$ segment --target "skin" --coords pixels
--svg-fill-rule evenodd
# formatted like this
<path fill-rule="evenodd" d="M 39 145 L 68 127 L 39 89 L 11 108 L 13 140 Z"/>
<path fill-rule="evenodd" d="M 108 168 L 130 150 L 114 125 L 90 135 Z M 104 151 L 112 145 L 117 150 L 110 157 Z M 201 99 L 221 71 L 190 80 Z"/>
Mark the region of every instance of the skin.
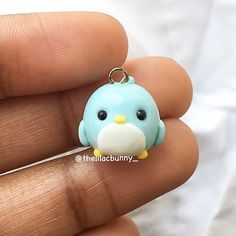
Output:
<path fill-rule="evenodd" d="M 77 136 L 77 126 L 82 117 L 83 108 L 90 94 L 98 87 L 107 82 L 106 76 L 113 67 L 122 66 L 136 79 L 137 83 L 146 88 L 152 95 L 158 104 L 160 115 L 166 126 L 166 137 L 163 144 L 150 150 L 148 159 L 131 164 L 124 162 L 117 163 L 75 162 L 75 155 L 52 161 L 0 177 L 0 235 L 81 235 L 85 236 L 102 235 L 140 235 L 133 222 L 123 215 L 184 183 L 191 176 L 197 165 L 198 151 L 196 140 L 191 130 L 178 119 L 187 111 L 192 99 L 192 89 L 190 79 L 184 70 L 175 62 L 167 58 L 149 57 L 126 61 L 128 47 L 126 34 L 122 26 L 112 17 L 96 13 L 43 13 L 38 14 L 0 16 L 0 160 L 0 173 L 32 163 L 66 151 L 80 145 Z M 87 150 L 85 154 L 92 155 L 91 150 Z"/>

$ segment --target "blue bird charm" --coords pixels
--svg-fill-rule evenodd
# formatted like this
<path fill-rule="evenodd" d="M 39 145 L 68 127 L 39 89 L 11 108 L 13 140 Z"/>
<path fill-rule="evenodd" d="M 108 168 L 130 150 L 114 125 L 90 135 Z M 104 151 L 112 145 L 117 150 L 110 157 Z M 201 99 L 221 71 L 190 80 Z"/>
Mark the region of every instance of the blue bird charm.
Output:
<path fill-rule="evenodd" d="M 148 155 L 148 149 L 153 146 L 161 144 L 163 142 L 165 134 L 165 126 L 163 122 L 160 118 L 157 106 L 153 98 L 147 90 L 136 84 L 134 78 L 127 73 L 123 68 L 114 68 L 108 75 L 109 83 L 104 85 L 99 88 L 92 94 L 87 103 L 84 110 L 83 119 L 80 123 L 78 130 L 78 134 L 81 144 L 85 146 L 92 146 L 94 149 L 94 156 L 99 157 L 104 155 L 123 156 L 137 156 L 138 159 L 145 159 Z M 113 77 L 116 72 L 122 72 L 123 78 L 118 82 L 114 81 Z"/>

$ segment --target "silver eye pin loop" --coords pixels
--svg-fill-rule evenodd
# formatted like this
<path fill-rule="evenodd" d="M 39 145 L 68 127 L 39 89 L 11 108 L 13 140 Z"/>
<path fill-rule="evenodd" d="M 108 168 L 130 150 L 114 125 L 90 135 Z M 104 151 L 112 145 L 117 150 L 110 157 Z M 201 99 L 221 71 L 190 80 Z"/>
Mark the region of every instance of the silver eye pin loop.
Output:
<path fill-rule="evenodd" d="M 109 74 L 108 77 L 108 79 L 111 84 L 118 83 L 125 83 L 129 81 L 129 75 L 123 68 L 119 67 L 112 69 Z M 119 82 L 116 82 L 113 78 L 114 74 L 118 72 L 119 73 L 120 71 L 123 75 L 123 76 Z"/>

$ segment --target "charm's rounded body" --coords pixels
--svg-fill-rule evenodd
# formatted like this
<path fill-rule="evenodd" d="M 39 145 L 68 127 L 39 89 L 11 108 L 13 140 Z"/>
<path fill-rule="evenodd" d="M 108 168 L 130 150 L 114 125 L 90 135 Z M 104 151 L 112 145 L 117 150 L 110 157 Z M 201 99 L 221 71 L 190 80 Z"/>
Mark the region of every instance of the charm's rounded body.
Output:
<path fill-rule="evenodd" d="M 142 159 L 146 158 L 148 154 L 147 151 L 151 146 L 160 144 L 164 140 L 165 130 L 164 124 L 160 119 L 158 109 L 154 100 L 150 94 L 142 87 L 136 84 L 133 78 L 129 76 L 128 82 L 122 83 L 112 83 L 104 85 L 96 90 L 91 96 L 88 101 L 85 108 L 83 118 L 79 126 L 78 132 L 80 141 L 84 146 L 91 146 L 95 149 L 94 154 L 95 156 L 106 155 L 111 155 L 118 156 L 125 155 L 138 156 L 138 158 Z"/>

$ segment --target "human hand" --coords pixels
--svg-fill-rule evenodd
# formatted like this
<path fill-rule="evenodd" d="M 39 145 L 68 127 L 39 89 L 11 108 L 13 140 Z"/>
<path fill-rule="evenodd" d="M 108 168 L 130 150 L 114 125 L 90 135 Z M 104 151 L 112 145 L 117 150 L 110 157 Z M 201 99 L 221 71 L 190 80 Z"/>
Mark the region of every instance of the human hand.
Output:
<path fill-rule="evenodd" d="M 136 79 L 137 83 L 144 87 L 152 94 L 158 105 L 161 117 L 166 127 L 166 136 L 163 145 L 151 148 L 148 159 L 134 163 L 120 163 L 75 162 L 75 155 L 52 161 L 0 177 L 0 235 L 7 235 L 110 235 L 138 235 L 135 225 L 123 215 L 180 185 L 188 179 L 195 169 L 198 157 L 197 145 L 194 136 L 189 128 L 178 119 L 188 108 L 191 102 L 192 90 L 190 80 L 182 68 L 170 59 L 155 57 L 142 58 L 126 61 L 127 49 L 127 38 L 122 26 L 114 19 L 106 15 L 93 13 L 43 13 L 11 16 L 0 16 L 0 173 L 32 163 L 66 151 L 78 145 L 77 127 L 81 119 L 85 103 L 95 89 L 106 82 L 106 76 L 113 67 L 122 65 Z M 83 154 L 92 155 L 90 149 Z"/>

